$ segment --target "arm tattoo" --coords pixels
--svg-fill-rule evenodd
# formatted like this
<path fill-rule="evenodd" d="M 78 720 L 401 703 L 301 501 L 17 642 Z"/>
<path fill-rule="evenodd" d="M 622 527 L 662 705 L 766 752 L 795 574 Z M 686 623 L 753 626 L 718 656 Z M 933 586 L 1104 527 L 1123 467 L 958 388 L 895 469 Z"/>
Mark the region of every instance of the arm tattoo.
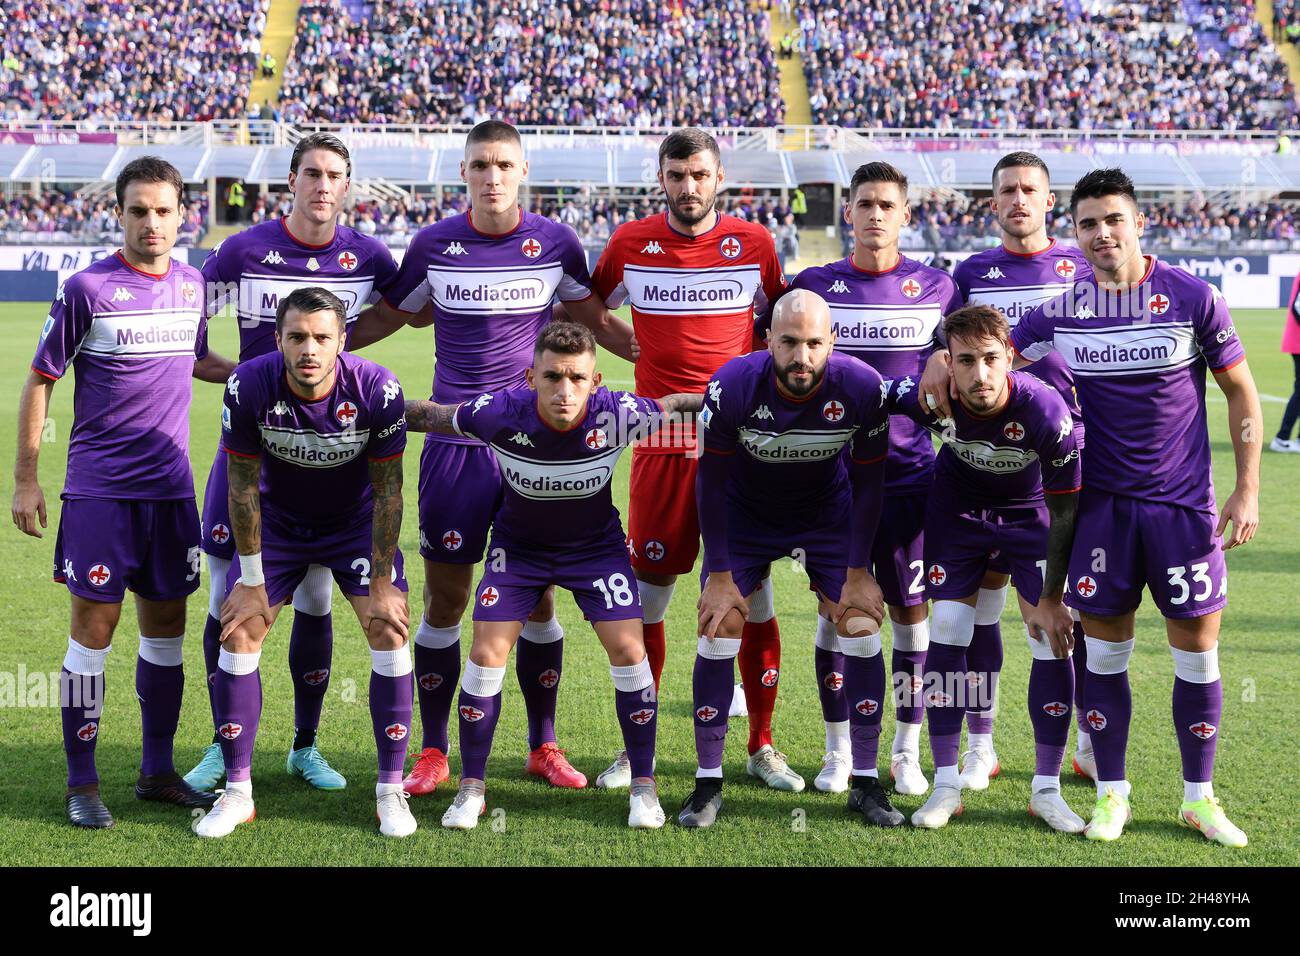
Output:
<path fill-rule="evenodd" d="M 703 393 L 674 393 L 659 399 L 661 405 L 667 414 L 681 413 L 692 414 L 696 413 L 701 409 L 703 401 Z"/>
<path fill-rule="evenodd" d="M 443 405 L 427 400 L 407 400 L 405 404 L 405 414 L 408 431 L 435 432 L 446 434 L 456 434 L 452 424 L 452 419 L 459 405 Z"/>
<path fill-rule="evenodd" d="M 403 515 L 402 485 L 403 481 L 403 460 L 400 456 L 383 461 L 371 461 L 369 469 L 373 492 L 373 516 L 371 578 L 390 579 Z"/>
<path fill-rule="evenodd" d="M 1078 492 L 1045 495 L 1050 517 L 1047 557 L 1043 591 L 1044 595 L 1057 595 L 1063 592 L 1067 577 L 1069 560 L 1075 533 L 1078 504 Z"/>
<path fill-rule="evenodd" d="M 251 458 L 227 454 L 227 465 L 229 489 L 228 498 L 231 523 L 238 554 L 254 554 L 261 551 L 262 528 L 259 487 L 261 464 L 261 457 Z"/>

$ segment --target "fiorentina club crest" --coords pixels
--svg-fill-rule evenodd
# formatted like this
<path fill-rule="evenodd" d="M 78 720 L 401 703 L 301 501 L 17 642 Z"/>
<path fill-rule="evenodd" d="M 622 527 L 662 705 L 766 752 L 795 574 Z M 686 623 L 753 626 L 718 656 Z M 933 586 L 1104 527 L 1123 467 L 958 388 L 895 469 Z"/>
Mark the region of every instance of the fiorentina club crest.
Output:
<path fill-rule="evenodd" d="M 337 262 L 342 269 L 349 272 L 355 270 L 358 264 L 358 259 L 356 255 L 349 251 L 345 250 L 338 255 Z"/>
<path fill-rule="evenodd" d="M 1054 270 L 1058 276 L 1064 279 L 1071 279 L 1075 275 L 1076 267 L 1074 263 L 1068 259 L 1058 259 L 1055 264 Z"/>
<path fill-rule="evenodd" d="M 1154 315 L 1162 315 L 1170 309 L 1171 300 L 1163 294 L 1157 293 L 1149 298 L 1148 305 L 1149 312 Z"/>
<path fill-rule="evenodd" d="M 217 544 L 224 544 L 230 539 L 230 530 L 224 523 L 217 523 L 212 528 L 210 534 L 211 540 Z"/>
<path fill-rule="evenodd" d="M 1069 708 L 1065 703 L 1058 701 L 1054 701 L 1043 705 L 1042 710 L 1050 716 L 1057 717 L 1065 716 L 1069 712 Z"/>
<path fill-rule="evenodd" d="M 92 721 L 85 724 L 75 733 L 80 741 L 89 741 L 93 739 L 97 736 L 97 723 Z"/>
<path fill-rule="evenodd" d="M 705 705 L 696 710 L 695 715 L 701 722 L 709 722 L 715 718 L 719 712 L 718 710 Z"/>
<path fill-rule="evenodd" d="M 523 241 L 520 248 L 524 256 L 530 259 L 535 259 L 541 255 L 543 248 L 540 242 L 534 238 L 530 237 Z"/>
<path fill-rule="evenodd" d="M 649 722 L 654 717 L 655 711 L 652 709 L 646 708 L 637 711 L 629 715 L 629 719 L 639 725 L 643 725 Z"/>
<path fill-rule="evenodd" d="M 471 705 L 459 706 L 459 714 L 461 718 L 467 722 L 476 722 L 482 719 L 485 715 L 483 711 Z"/>
<path fill-rule="evenodd" d="M 844 416 L 845 412 L 845 408 L 842 404 L 835 400 L 831 400 L 824 405 L 822 411 L 823 417 L 828 421 L 834 423 L 840 421 Z"/>
<path fill-rule="evenodd" d="M 443 547 L 450 551 L 455 551 L 460 549 L 463 544 L 463 536 L 455 529 L 450 529 L 444 533 L 441 539 Z"/>
<path fill-rule="evenodd" d="M 1217 730 L 1217 726 L 1204 721 L 1199 722 L 1199 723 L 1189 726 L 1189 731 L 1202 740 L 1208 740 L 1216 734 Z"/>
<path fill-rule="evenodd" d="M 499 592 L 494 588 L 489 585 L 482 593 L 480 597 L 480 604 L 484 607 L 492 607 L 499 601 Z"/>
<path fill-rule="evenodd" d="M 408 730 L 406 725 L 399 723 L 392 723 L 385 728 L 384 733 L 390 740 L 397 741 L 403 740 L 407 736 Z"/>
<path fill-rule="evenodd" d="M 427 691 L 431 691 L 437 689 L 444 681 L 443 675 L 436 673 L 427 673 L 419 677 L 419 684 L 421 688 Z"/>
<path fill-rule="evenodd" d="M 319 686 L 328 678 L 330 671 L 328 668 L 321 668 L 304 673 L 302 676 L 303 681 L 310 686 Z"/>
<path fill-rule="evenodd" d="M 182 283 L 181 288 L 181 292 L 183 300 L 188 303 L 195 303 L 197 296 L 196 288 L 193 283 L 187 281 Z"/>
<path fill-rule="evenodd" d="M 941 565 L 935 564 L 930 567 L 927 576 L 929 583 L 936 586 L 941 585 L 946 581 L 947 572 Z"/>
<path fill-rule="evenodd" d="M 647 559 L 651 561 L 661 561 L 666 552 L 666 547 L 658 540 L 652 539 L 646 542 L 644 549 L 644 554 Z"/>
<path fill-rule="evenodd" d="M 232 740 L 236 739 L 242 734 L 243 728 L 242 724 L 231 722 L 226 722 L 218 728 L 219 735 L 225 739 Z"/>
<path fill-rule="evenodd" d="M 588 431 L 585 437 L 585 443 L 588 448 L 594 450 L 604 449 L 609 441 L 605 431 L 599 428 Z"/>
<path fill-rule="evenodd" d="M 760 680 L 763 686 L 770 688 L 777 685 L 779 678 L 779 671 L 774 668 L 768 668 L 762 674 Z"/>
<path fill-rule="evenodd" d="M 843 685 L 843 673 L 832 671 L 826 675 L 823 681 L 825 687 L 832 691 L 839 691 Z"/>
<path fill-rule="evenodd" d="M 1097 731 L 1104 730 L 1108 722 L 1104 714 L 1096 709 L 1091 709 L 1086 715 L 1086 721 L 1092 731 Z"/>
<path fill-rule="evenodd" d="M 1077 580 L 1075 590 L 1081 597 L 1088 598 L 1094 595 L 1097 590 L 1097 584 L 1094 578 L 1085 574 Z"/>
<path fill-rule="evenodd" d="M 1003 430 L 1004 437 L 1012 441 L 1019 441 L 1025 436 L 1025 430 L 1019 422 L 1013 421 L 1009 421 L 1004 425 Z"/>
<path fill-rule="evenodd" d="M 538 681 L 541 686 L 546 689 L 552 689 L 558 684 L 560 677 L 557 671 L 552 668 L 548 668 L 538 675 Z"/>
<path fill-rule="evenodd" d="M 741 255 L 743 248 L 741 241 L 736 236 L 727 236 L 720 241 L 719 250 L 723 258 L 734 259 Z"/>
<path fill-rule="evenodd" d="M 101 587 L 108 583 L 111 578 L 111 571 L 106 565 L 100 563 L 91 567 L 87 575 L 89 582 L 96 587 Z"/>
<path fill-rule="evenodd" d="M 358 410 L 357 406 L 349 401 L 345 401 L 336 407 L 335 416 L 338 422 L 345 427 L 352 425 L 355 421 L 358 414 Z"/>
<path fill-rule="evenodd" d="M 878 709 L 879 705 L 877 701 L 869 698 L 858 701 L 855 707 L 856 711 L 865 716 L 872 716 Z"/>
<path fill-rule="evenodd" d="M 909 278 L 900 285 L 900 290 L 905 297 L 910 298 L 917 298 L 922 292 L 921 286 L 915 279 Z"/>

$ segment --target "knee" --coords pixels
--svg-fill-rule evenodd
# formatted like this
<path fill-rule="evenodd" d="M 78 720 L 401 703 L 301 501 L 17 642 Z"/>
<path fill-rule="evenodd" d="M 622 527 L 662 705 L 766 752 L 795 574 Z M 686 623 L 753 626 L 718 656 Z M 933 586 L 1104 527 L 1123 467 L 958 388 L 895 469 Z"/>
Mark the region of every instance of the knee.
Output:
<path fill-rule="evenodd" d="M 367 634 L 367 640 L 371 649 L 377 651 L 391 651 L 400 649 L 405 645 L 406 639 L 399 630 L 387 621 L 373 620 Z"/>
<path fill-rule="evenodd" d="M 463 579 L 441 575 L 427 574 L 425 588 L 426 607 L 425 618 L 432 627 L 449 627 L 460 622 L 468 605 L 471 586 L 471 581 L 468 576 Z"/>
<path fill-rule="evenodd" d="M 231 632 L 222 643 L 222 647 L 231 654 L 247 654 L 260 652 L 267 632 L 265 625 L 259 618 L 252 621 L 242 623 Z"/>
<path fill-rule="evenodd" d="M 930 643 L 965 648 L 971 644 L 976 618 L 976 607 L 958 601 L 946 600 L 934 601 L 931 625 Z"/>
<path fill-rule="evenodd" d="M 745 624 L 745 616 L 741 614 L 739 610 L 732 608 L 724 617 L 717 630 L 718 636 L 728 638 L 740 638 Z"/>

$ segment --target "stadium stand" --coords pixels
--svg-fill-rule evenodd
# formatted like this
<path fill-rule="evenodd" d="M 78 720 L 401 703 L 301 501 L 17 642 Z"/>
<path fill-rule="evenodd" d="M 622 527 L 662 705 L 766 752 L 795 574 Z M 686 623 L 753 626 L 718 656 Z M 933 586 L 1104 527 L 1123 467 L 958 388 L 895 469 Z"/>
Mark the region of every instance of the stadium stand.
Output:
<path fill-rule="evenodd" d="M 0 243 L 73 243 L 96 244 L 120 242 L 123 234 L 114 213 L 115 203 L 110 194 L 107 198 L 93 198 L 70 192 L 49 191 L 36 196 L 24 195 L 0 201 Z M 188 196 L 184 220 L 180 228 L 178 246 L 196 246 L 207 232 L 208 202 L 206 194 L 200 192 Z"/>

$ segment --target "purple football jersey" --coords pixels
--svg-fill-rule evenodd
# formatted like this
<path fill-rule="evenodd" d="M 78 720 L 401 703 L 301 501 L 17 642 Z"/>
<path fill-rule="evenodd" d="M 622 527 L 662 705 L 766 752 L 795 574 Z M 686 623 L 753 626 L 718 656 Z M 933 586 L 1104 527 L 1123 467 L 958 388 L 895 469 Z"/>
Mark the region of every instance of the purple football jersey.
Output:
<path fill-rule="evenodd" d="M 275 351 L 275 316 L 281 298 L 304 286 L 322 287 L 336 295 L 345 305 L 349 328 L 364 308 L 387 292 L 397 276 L 397 267 L 389 248 L 381 241 L 344 226 L 336 226 L 332 241 L 318 247 L 301 242 L 290 233 L 285 219 L 262 222 L 225 239 L 204 261 L 202 271 L 207 285 L 208 315 L 213 315 L 223 309 L 230 300 L 236 304 L 240 336 L 240 362 Z"/>
<path fill-rule="evenodd" d="M 474 229 L 469 213 L 450 217 L 419 230 L 405 255 L 393 288 L 385 294 L 386 300 L 401 311 L 414 313 L 431 301 L 434 314 L 436 370 L 432 389 L 433 400 L 444 405 L 469 400 L 486 391 L 496 392 L 522 386 L 540 329 L 550 320 L 553 299 L 578 302 L 593 294 L 585 254 L 573 228 L 524 211 L 515 229 L 503 235 L 489 235 Z M 433 435 L 432 440 L 466 441 L 455 436 Z"/>
<path fill-rule="evenodd" d="M 537 392 L 525 386 L 483 394 L 458 406 L 452 422 L 460 435 L 487 443 L 497 459 L 502 479 L 503 499 L 494 520 L 494 529 L 511 540 L 548 552 L 623 537 L 619 513 L 613 504 L 610 483 L 620 453 L 634 441 L 644 439 L 657 427 L 663 412 L 658 402 L 626 392 L 611 392 L 602 386 L 591 392 L 584 417 L 569 430 L 556 430 L 542 419 L 537 408 Z"/>
<path fill-rule="evenodd" d="M 59 289 L 42 332 L 31 368 L 54 381 L 63 377 L 70 363 L 76 370 L 72 425 L 63 498 L 91 498 L 168 500 L 193 498 L 194 488 L 188 453 L 190 409 L 194 361 L 207 355 L 206 325 L 202 305 L 203 278 L 197 270 L 171 259 L 167 273 L 156 277 L 133 268 L 118 254 L 105 258 L 68 278 Z"/>
<path fill-rule="evenodd" d="M 854 460 L 871 464 L 891 453 L 889 434 L 891 427 L 884 382 L 874 369 L 853 357 L 832 352 L 821 384 L 803 400 L 795 401 L 779 391 L 770 352 L 763 351 L 734 358 L 722 366 L 708 386 L 700 420 L 704 427 L 705 453 L 737 455 L 728 473 L 727 500 L 772 527 L 798 529 L 847 518 L 851 503 L 851 486 L 842 453 L 847 445 Z"/>
<path fill-rule="evenodd" d="M 1245 354 L 1219 289 L 1148 255 L 1148 269 L 1141 282 L 1123 293 L 1102 291 L 1092 277 L 1077 283 L 1071 293 L 1031 310 L 1012 331 L 1012 345 L 1029 360 L 1036 360 L 1055 347 L 1073 372 L 1081 404 L 1092 411 L 1082 478 L 1090 489 L 1213 512 L 1215 505 L 1205 404 L 1205 370 L 1223 371 L 1244 360 Z"/>
<path fill-rule="evenodd" d="M 970 411 L 959 401 L 954 402 L 951 428 L 921 410 L 916 387 L 891 382 L 890 408 L 927 427 L 944 442 L 937 456 L 932 498 L 959 512 L 970 508 L 1017 507 L 1043 501 L 1043 493 L 1068 493 L 1080 489 L 1080 454 L 1076 425 L 1059 393 L 1027 372 L 1009 372 L 1009 400 L 1002 410 L 984 417 Z"/>
<path fill-rule="evenodd" d="M 1070 291 L 1076 281 L 1091 277 L 1092 267 L 1077 246 L 1060 244 L 1055 239 L 1041 252 L 1026 255 L 1011 252 L 1002 246 L 973 255 L 956 266 L 952 276 L 967 304 L 988 304 L 1000 309 L 1012 328 L 1033 308 Z M 1068 405 L 1077 426 L 1082 427 L 1082 414 L 1075 391 L 1073 375 L 1060 354 L 1051 353 L 1038 360 L 1029 371 L 1035 376 L 1055 388 Z"/>
<path fill-rule="evenodd" d="M 299 397 L 289 386 L 282 355 L 278 351 L 240 364 L 229 380 L 224 397 L 223 441 L 227 454 L 262 458 L 260 490 L 263 513 L 287 525 L 329 530 L 368 519 L 373 503 L 368 463 L 401 456 L 407 442 L 403 392 L 397 378 L 386 368 L 347 351 L 338 356 L 335 386 L 327 396 L 313 401 Z"/>
<path fill-rule="evenodd" d="M 902 256 L 894 268 L 877 274 L 857 267 L 850 257 L 825 265 L 802 270 L 789 287 L 808 289 L 827 301 L 831 310 L 836 352 L 862 360 L 888 379 L 919 379 L 935 347 L 943 317 L 961 305 L 960 294 L 947 273 Z M 924 491 L 931 479 L 935 452 L 927 431 L 902 415 L 891 422 L 889 455 L 885 468 L 886 494 L 899 495 Z M 760 336 L 770 327 L 770 311 L 760 322 Z"/>

